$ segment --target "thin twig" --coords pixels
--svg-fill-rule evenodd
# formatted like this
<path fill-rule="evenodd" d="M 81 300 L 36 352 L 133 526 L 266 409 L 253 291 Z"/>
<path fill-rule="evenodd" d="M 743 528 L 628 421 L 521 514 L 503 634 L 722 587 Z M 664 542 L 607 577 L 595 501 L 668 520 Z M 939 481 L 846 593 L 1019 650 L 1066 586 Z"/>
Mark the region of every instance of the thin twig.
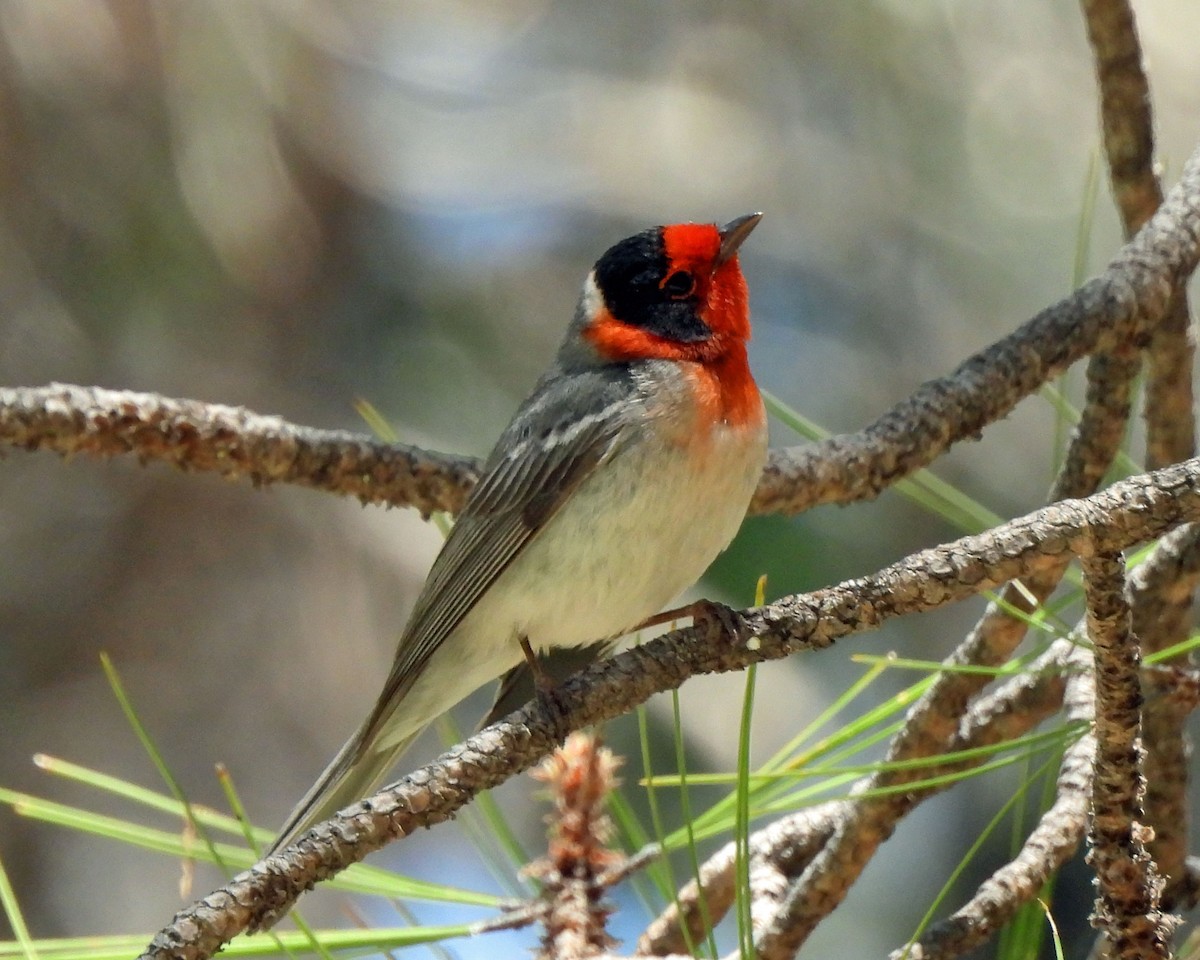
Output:
<path fill-rule="evenodd" d="M 1048 502 L 1069 498 L 1087 496 L 1097 490 L 1121 448 L 1130 417 L 1132 388 L 1140 367 L 1138 352 L 1129 344 L 1123 344 L 1092 356 L 1087 367 L 1087 386 L 1084 405 L 1078 424 L 1074 428 L 1063 462 L 1047 498 Z"/>
<path fill-rule="evenodd" d="M 607 845 L 613 829 L 604 808 L 616 782 L 615 773 L 620 761 L 594 735 L 577 731 L 533 772 L 533 776 L 549 785 L 555 808 L 547 820 L 551 827 L 547 856 L 527 865 L 524 871 L 540 881 L 541 922 L 544 929 L 538 960 L 582 960 L 599 954 L 616 943 L 607 930 L 607 920 L 613 908 L 605 898 L 608 886 L 602 881 L 607 871 L 623 863 L 626 858 Z"/>

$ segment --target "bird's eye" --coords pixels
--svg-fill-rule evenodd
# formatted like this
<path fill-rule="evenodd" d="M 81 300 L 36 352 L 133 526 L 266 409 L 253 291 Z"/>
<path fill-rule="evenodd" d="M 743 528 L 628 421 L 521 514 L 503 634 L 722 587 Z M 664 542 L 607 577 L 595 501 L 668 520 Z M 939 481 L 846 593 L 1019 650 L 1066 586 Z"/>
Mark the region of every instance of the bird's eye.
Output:
<path fill-rule="evenodd" d="M 695 280 L 691 273 L 681 270 L 672 273 L 662 282 L 661 287 L 672 299 L 681 299 L 688 296 L 693 292 L 695 285 Z"/>

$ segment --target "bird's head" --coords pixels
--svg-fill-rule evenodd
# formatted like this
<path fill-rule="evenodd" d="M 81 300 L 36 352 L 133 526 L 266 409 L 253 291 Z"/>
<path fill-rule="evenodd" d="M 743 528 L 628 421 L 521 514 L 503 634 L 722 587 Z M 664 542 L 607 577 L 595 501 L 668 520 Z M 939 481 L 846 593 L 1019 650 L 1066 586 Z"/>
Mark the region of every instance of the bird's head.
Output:
<path fill-rule="evenodd" d="M 743 345 L 750 335 L 748 291 L 737 257 L 738 248 L 761 219 L 761 212 L 735 219 L 724 225 L 689 223 L 655 227 L 616 243 L 598 260 L 587 279 L 570 339 L 576 349 L 584 347 L 602 362 L 627 362 L 643 359 L 713 361 L 735 345 Z"/>

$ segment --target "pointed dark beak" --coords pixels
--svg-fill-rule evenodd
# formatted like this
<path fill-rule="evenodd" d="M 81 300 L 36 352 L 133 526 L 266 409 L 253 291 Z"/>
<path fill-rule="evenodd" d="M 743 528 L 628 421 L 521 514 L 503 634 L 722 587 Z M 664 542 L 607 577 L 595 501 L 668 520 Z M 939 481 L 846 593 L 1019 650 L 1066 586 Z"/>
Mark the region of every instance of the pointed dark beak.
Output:
<path fill-rule="evenodd" d="M 734 256 L 743 242 L 763 217 L 763 212 L 758 212 L 739 217 L 719 228 L 721 243 L 714 267 L 718 267 Z"/>

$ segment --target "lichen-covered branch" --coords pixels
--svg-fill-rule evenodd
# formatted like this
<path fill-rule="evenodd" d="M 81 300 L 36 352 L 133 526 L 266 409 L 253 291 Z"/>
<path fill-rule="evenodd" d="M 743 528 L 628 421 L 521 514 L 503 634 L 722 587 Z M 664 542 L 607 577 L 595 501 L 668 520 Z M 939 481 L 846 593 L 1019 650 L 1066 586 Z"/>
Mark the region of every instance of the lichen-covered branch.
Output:
<path fill-rule="evenodd" d="M 57 384 L 34 388 L 0 388 L 0 444 L 27 450 L 49 449 L 68 457 L 81 454 L 104 457 L 131 454 L 143 462 L 163 461 L 188 471 L 209 471 L 233 479 L 248 479 L 256 485 L 284 482 L 356 497 L 365 502 L 412 506 L 426 514 L 436 511 L 458 511 L 478 476 L 478 464 L 472 459 L 430 452 L 400 444 L 389 444 L 345 431 L 318 430 L 239 408 L 164 397 L 154 394 Z"/>
<path fill-rule="evenodd" d="M 820 503 L 845 503 L 874 496 L 888 485 L 933 461 L 953 443 L 973 437 L 1043 383 L 1092 351 L 1128 341 L 1141 327 L 1150 328 L 1163 316 L 1174 292 L 1200 260 L 1200 150 L 1187 163 L 1181 179 L 1157 213 L 1100 276 L 966 362 L 948 376 L 927 383 L 865 430 L 808 446 L 773 452 L 751 507 L 754 512 L 797 512 Z M 478 475 L 475 460 L 382 444 L 356 434 L 313 430 L 239 409 L 140 394 L 52 384 L 43 388 L 0 388 L 0 442 L 16 448 L 109 456 L 129 454 L 261 483 L 289 482 L 355 496 L 367 502 L 412 505 L 424 511 L 457 509 Z"/>
<path fill-rule="evenodd" d="M 1162 201 L 1161 188 L 1154 170 L 1154 136 L 1149 84 L 1143 66 L 1142 52 L 1132 9 L 1127 0 L 1083 0 L 1082 8 L 1089 41 L 1092 46 L 1099 90 L 1102 135 L 1113 192 L 1127 236 L 1132 236 L 1150 217 Z"/>
<path fill-rule="evenodd" d="M 909 949 L 910 960 L 945 960 L 965 954 L 991 937 L 1012 918 L 1021 905 L 1035 896 L 1049 876 L 1073 853 L 1084 833 L 1092 783 L 1096 739 L 1090 734 L 1070 747 L 1064 756 L 1057 783 L 1055 802 L 1030 834 L 1017 857 L 994 874 L 961 909 L 933 927 Z M 1141 624 L 1151 624 L 1163 609 L 1164 593 L 1190 592 L 1200 574 L 1200 529 L 1188 524 L 1165 535 L 1129 579 L 1135 636 Z M 1069 721 L 1092 721 L 1094 714 L 1095 683 L 1084 648 L 1073 648 L 1067 666 L 1064 710 Z M 1183 717 L 1196 705 L 1195 679 L 1170 669 L 1160 682 L 1162 694 Z M 1182 879 L 1176 884 L 1185 905 L 1197 888 L 1195 879 L 1186 862 L 1180 869 Z"/>
<path fill-rule="evenodd" d="M 1086 597 L 1088 634 L 1094 649 L 1096 698 L 1095 719 L 1096 752 L 1094 764 L 1088 863 L 1096 870 L 1098 891 L 1093 920 L 1108 940 L 1110 955 L 1125 960 L 1143 960 L 1170 955 L 1171 919 L 1160 910 L 1161 881 L 1145 846 L 1146 835 L 1142 820 L 1141 722 L 1140 651 L 1131 627 L 1131 613 L 1126 599 L 1124 562 L 1118 550 L 1098 548 L 1081 556 Z"/>
<path fill-rule="evenodd" d="M 968 706 L 964 704 L 961 721 L 953 716 L 944 719 L 953 728 L 930 756 L 929 767 L 885 769 L 855 784 L 831 838 L 794 883 L 787 901 L 763 934 L 758 946 L 761 958 L 772 960 L 793 955 L 819 921 L 839 904 L 879 847 L 892 833 L 901 819 L 938 789 L 913 783 L 973 765 L 942 762 L 936 757 L 961 750 L 968 746 L 997 743 L 1028 731 L 1061 705 L 1063 692 L 1062 668 L 1070 649 L 1066 642 L 1053 645 L 1028 671 L 1006 682 L 1000 689 Z M 910 759 L 901 732 L 893 742 L 888 760 Z M 958 650 L 947 661 L 958 663 Z M 913 718 L 911 711 L 904 732 Z"/>
<path fill-rule="evenodd" d="M 731 841 L 708 858 L 699 870 L 699 884 L 694 879 L 680 889 L 675 900 L 644 931 L 637 944 L 637 954 L 659 956 L 687 951 L 688 943 L 701 943 L 708 932 L 707 924 L 717 925 L 734 904 L 736 895 L 735 876 L 736 845 Z M 749 847 L 752 866 L 763 863 L 776 875 L 787 878 L 802 870 L 832 833 L 845 808 L 845 802 L 828 802 L 778 819 L 750 836 Z"/>
<path fill-rule="evenodd" d="M 755 931 L 765 928 L 783 901 L 793 879 L 800 875 L 852 809 L 852 801 L 833 801 L 783 817 L 753 834 L 750 839 L 751 879 L 761 878 L 752 901 L 757 915 L 769 913 L 765 922 L 754 923 Z M 947 752 L 999 744 L 1026 733 L 1060 708 L 1065 683 L 1061 673 L 1066 644 L 1051 649 L 1020 675 L 1007 680 L 996 691 L 972 704 Z M 638 942 L 638 954 L 660 955 L 684 951 L 688 941 L 680 928 L 681 917 L 694 944 L 706 936 L 705 921 L 717 924 L 733 903 L 735 895 L 734 880 L 735 846 L 731 841 L 701 865 L 699 886 L 693 881 L 683 887 L 674 902 L 647 928 Z M 930 759 L 928 764 L 915 771 L 916 778 L 926 782 L 982 764 L 983 756 L 966 760 Z M 936 785 L 926 784 L 897 795 L 897 802 L 909 810 L 952 785 L 949 779 Z"/>
<path fill-rule="evenodd" d="M 892 954 L 889 960 L 948 960 L 964 955 L 993 936 L 1012 919 L 1023 904 L 1032 901 L 1052 874 L 1076 851 L 1085 831 L 1095 752 L 1095 737 L 1089 732 L 1069 746 L 1064 753 L 1056 783 L 1055 800 L 1026 839 L 1016 857 L 992 874 L 978 889 L 973 897 L 952 915 L 931 927 L 919 940 Z M 1063 703 L 1067 721 L 1090 724 L 1094 715 L 1094 686 L 1091 666 L 1083 648 L 1074 647 L 1064 659 L 1067 672 Z"/>
<path fill-rule="evenodd" d="M 1008 413 L 1019 400 L 1086 354 L 1147 335 L 1167 313 L 1176 290 L 1195 269 L 1200 231 L 1200 155 L 1197 151 L 1189 160 L 1182 178 L 1153 217 L 1102 274 L 1059 303 L 1043 311 L 1012 334 L 967 360 L 949 376 L 928 382 L 865 430 L 782 452 L 770 461 L 754 503 L 759 511 L 798 512 L 820 503 L 845 503 L 874 496 L 896 480 L 929 463 L 954 443 L 975 436 L 983 427 Z"/>
<path fill-rule="evenodd" d="M 1184 728 L 1192 707 L 1176 695 L 1180 671 L 1191 670 L 1187 655 L 1143 674 L 1144 704 L 1142 722 L 1146 752 L 1143 769 L 1146 782 L 1145 816 L 1154 836 L 1147 846 L 1165 883 L 1163 902 L 1166 910 L 1189 898 L 1187 869 L 1189 753 Z M 1131 573 L 1134 630 L 1144 657 L 1186 637 L 1190 626 L 1192 597 L 1200 580 L 1200 528 L 1190 524 L 1173 531 L 1160 540 L 1150 557 Z"/>
<path fill-rule="evenodd" d="M 539 761 L 572 730 L 625 713 L 657 692 L 677 687 L 693 675 L 738 670 L 750 664 L 828 646 L 841 637 L 870 630 L 895 617 L 944 606 L 1089 548 L 1117 550 L 1159 536 L 1180 524 L 1200 520 L 1200 461 L 1193 460 L 1150 474 L 1127 479 L 1090 498 L 1055 504 L 988 532 L 918 553 L 873 575 L 740 613 L 732 637 L 716 618 L 663 636 L 592 667 L 561 685 L 552 704 L 540 700 L 487 729 L 401 781 L 314 830 L 280 854 L 235 877 L 228 885 L 179 914 L 148 946 L 146 958 L 205 959 L 239 932 L 268 925 L 289 909 L 301 893 L 392 840 L 449 818 L 480 791 L 496 786 Z"/>
<path fill-rule="evenodd" d="M 1163 196 L 1154 161 L 1154 133 L 1150 91 L 1134 14 L 1129 0 L 1084 0 L 1082 8 L 1095 63 L 1100 99 L 1101 124 L 1112 189 L 1127 238 L 1133 235 L 1157 208 Z M 1148 700 L 1143 717 L 1146 783 L 1145 816 L 1154 836 L 1150 848 L 1165 880 L 1164 902 L 1171 904 L 1185 881 L 1184 864 L 1189 842 L 1186 812 L 1188 774 L 1185 717 L 1161 691 L 1156 676 L 1147 677 Z M 1149 469 L 1193 456 L 1196 447 L 1192 373 L 1194 350 L 1190 335 L 1190 309 L 1186 289 L 1180 286 L 1167 313 L 1150 328 L 1144 410 L 1146 429 L 1146 464 Z M 1157 622 L 1144 618 L 1145 632 L 1138 632 L 1145 653 L 1152 653 L 1185 639 L 1190 624 L 1191 596 L 1176 596 Z"/>
<path fill-rule="evenodd" d="M 880 843 L 890 835 L 894 825 L 890 809 L 876 803 L 856 804 L 854 814 L 843 823 L 794 888 L 785 907 L 760 944 L 762 955 L 767 959 L 791 956 L 807 938 L 817 923 L 841 902 L 849 887 Z M 1023 579 L 1038 575 L 1049 566 L 1042 563 L 1031 568 Z M 1092 503 L 1104 499 L 1116 486 L 1081 503 Z M 1052 570 L 1062 563 L 1062 554 L 1048 563 Z M 1044 508 L 1053 513 L 1062 504 Z M 912 729 L 907 724 L 902 738 Z M 898 753 L 898 745 L 894 743 L 892 753 Z M 1087 549 L 1087 544 L 1076 544 L 1081 549 Z M 933 736 L 926 731 L 921 736 Z M 950 721 L 941 719 L 943 726 Z"/>
<path fill-rule="evenodd" d="M 1051 501 L 1087 495 L 1095 490 L 1120 449 L 1129 415 L 1131 385 L 1138 368 L 1136 353 L 1126 344 L 1118 344 L 1092 357 L 1088 366 L 1086 403 L 1049 496 Z M 1072 557 L 1063 554 L 1057 561 L 1040 566 L 1004 588 L 999 602 L 990 604 L 978 624 L 947 660 L 953 666 L 997 666 L 1008 659 L 1026 634 L 1026 621 L 1010 611 L 1030 613 L 1055 590 Z M 860 802 L 844 817 L 822 856 L 822 865 L 816 865 L 802 878 L 793 894 L 795 904 L 805 899 L 803 886 L 824 886 L 823 895 L 808 901 L 813 910 L 823 910 L 837 899 L 823 870 L 844 878 L 846 891 L 908 808 L 890 798 Z M 946 750 L 970 702 L 988 682 L 987 676 L 967 671 L 948 670 L 939 675 L 908 713 L 904 726 L 889 746 L 888 759 L 894 761 L 936 756 Z M 903 774 L 883 773 L 863 785 L 863 791 L 893 787 L 906 782 Z M 789 923 L 799 923 L 799 915 L 794 912 Z M 805 922 L 820 921 L 816 914 Z"/>

